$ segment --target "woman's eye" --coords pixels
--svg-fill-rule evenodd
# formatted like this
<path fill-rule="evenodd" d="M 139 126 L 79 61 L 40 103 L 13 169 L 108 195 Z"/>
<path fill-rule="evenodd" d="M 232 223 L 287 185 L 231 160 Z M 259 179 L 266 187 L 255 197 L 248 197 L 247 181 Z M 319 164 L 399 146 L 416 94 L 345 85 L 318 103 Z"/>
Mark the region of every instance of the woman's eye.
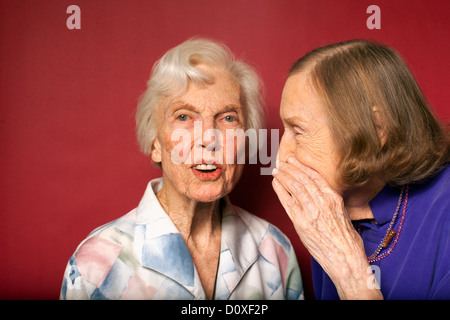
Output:
<path fill-rule="evenodd" d="M 184 114 L 180 115 L 176 118 L 180 121 L 186 121 L 188 118 L 188 116 Z"/>
<path fill-rule="evenodd" d="M 226 120 L 224 121 L 231 122 L 235 121 L 235 118 L 232 116 L 226 116 L 224 119 Z"/>
<path fill-rule="evenodd" d="M 300 135 L 303 134 L 303 130 L 302 129 L 298 127 L 294 127 L 294 130 L 293 130 L 296 135 Z"/>

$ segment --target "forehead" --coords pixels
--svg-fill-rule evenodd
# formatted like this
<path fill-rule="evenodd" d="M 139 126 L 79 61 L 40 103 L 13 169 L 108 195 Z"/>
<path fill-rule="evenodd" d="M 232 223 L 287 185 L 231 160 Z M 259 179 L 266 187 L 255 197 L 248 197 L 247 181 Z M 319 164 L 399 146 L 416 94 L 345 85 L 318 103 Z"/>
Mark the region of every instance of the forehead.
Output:
<path fill-rule="evenodd" d="M 305 73 L 298 73 L 290 76 L 287 80 L 281 98 L 280 115 L 282 119 L 301 118 L 306 120 L 322 118 L 323 114 L 321 105 L 312 84 L 311 83 L 309 75 Z"/>
<path fill-rule="evenodd" d="M 232 105 L 241 109 L 241 94 L 240 85 L 236 79 L 226 70 L 222 68 L 209 67 L 200 65 L 198 68 L 210 77 L 210 81 L 203 83 L 198 83 L 191 81 L 189 81 L 187 89 L 185 93 L 171 102 L 171 107 L 177 107 L 186 104 L 201 109 L 208 109 L 212 110 L 221 108 Z"/>

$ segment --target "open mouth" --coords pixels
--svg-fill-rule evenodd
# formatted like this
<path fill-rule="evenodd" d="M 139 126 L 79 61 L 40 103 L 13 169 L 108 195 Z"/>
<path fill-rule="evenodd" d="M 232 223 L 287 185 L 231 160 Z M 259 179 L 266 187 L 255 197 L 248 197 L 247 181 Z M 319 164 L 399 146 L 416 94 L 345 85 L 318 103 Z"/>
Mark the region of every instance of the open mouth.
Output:
<path fill-rule="evenodd" d="M 203 180 L 214 180 L 218 178 L 221 174 L 222 173 L 222 169 L 221 167 L 214 164 L 198 164 L 200 165 L 196 165 L 191 168 L 193 173 L 199 178 Z"/>
<path fill-rule="evenodd" d="M 194 167 L 192 168 L 194 169 L 203 172 L 208 173 L 213 172 L 219 168 L 215 165 L 211 164 L 201 164 Z"/>

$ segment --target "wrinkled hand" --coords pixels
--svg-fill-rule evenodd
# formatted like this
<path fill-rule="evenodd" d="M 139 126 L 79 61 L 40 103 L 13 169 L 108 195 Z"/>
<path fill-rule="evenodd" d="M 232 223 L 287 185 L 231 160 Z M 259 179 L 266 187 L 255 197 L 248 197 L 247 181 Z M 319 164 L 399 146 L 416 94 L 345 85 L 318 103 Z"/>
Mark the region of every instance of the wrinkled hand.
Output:
<path fill-rule="evenodd" d="M 365 299 L 380 298 L 381 293 L 377 290 L 369 289 L 367 285 L 367 279 L 370 275 L 366 272 L 369 266 L 361 238 L 354 228 L 346 211 L 342 197 L 332 189 L 325 179 L 318 173 L 310 168 L 303 165 L 292 156 L 288 156 L 288 162 L 280 162 L 278 168 L 273 171 L 273 187 L 292 222 L 303 244 L 314 258 L 318 262 L 333 281 L 342 299 Z"/>

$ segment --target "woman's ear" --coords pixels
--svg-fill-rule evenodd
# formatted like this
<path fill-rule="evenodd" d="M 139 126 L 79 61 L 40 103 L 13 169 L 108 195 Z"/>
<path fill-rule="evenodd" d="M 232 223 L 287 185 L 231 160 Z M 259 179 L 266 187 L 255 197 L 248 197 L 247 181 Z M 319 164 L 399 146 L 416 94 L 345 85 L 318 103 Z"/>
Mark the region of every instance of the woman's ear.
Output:
<path fill-rule="evenodd" d="M 375 123 L 376 128 L 379 139 L 382 147 L 385 145 L 387 138 L 385 129 L 383 125 L 382 126 L 383 121 L 383 117 L 380 111 L 380 108 L 376 106 L 375 105 L 372 109 Z"/>
<path fill-rule="evenodd" d="M 151 157 L 152 161 L 156 163 L 160 163 L 162 161 L 161 150 L 161 145 L 157 137 L 153 142 L 151 150 Z"/>

